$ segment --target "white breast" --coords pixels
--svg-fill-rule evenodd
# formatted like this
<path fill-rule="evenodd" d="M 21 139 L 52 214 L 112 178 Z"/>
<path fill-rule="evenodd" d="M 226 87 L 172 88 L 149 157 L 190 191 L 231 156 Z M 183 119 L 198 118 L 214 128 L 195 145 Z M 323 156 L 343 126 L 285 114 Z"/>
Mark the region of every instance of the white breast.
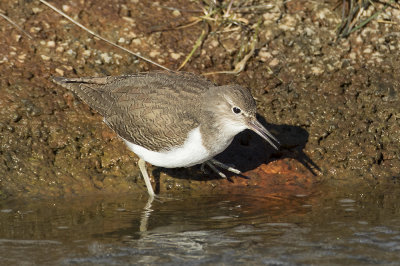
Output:
<path fill-rule="evenodd" d="M 167 168 L 186 167 L 191 166 L 202 163 L 212 158 L 213 156 L 207 150 L 203 145 L 202 138 L 200 132 L 200 128 L 198 127 L 189 132 L 187 139 L 182 146 L 174 148 L 170 150 L 162 152 L 157 152 L 149 150 L 145 148 L 132 143 L 128 141 L 124 140 L 129 149 L 133 151 L 137 155 L 144 160 L 154 165 Z"/>

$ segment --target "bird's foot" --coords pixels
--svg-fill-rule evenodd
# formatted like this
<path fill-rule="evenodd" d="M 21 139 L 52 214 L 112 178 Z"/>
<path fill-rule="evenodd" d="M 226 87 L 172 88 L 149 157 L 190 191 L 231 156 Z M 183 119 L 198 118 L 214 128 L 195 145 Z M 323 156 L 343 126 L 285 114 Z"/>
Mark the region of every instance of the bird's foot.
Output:
<path fill-rule="evenodd" d="M 215 159 L 210 159 L 211 163 L 219 167 L 229 171 L 233 173 L 238 174 L 238 175 L 241 174 L 241 171 L 229 165 L 227 165 Z"/>
<path fill-rule="evenodd" d="M 206 164 L 216 173 L 223 178 L 227 178 L 226 175 L 216 168 L 216 166 L 234 173 L 237 174 L 241 174 L 241 171 L 223 163 L 218 161 L 215 159 L 210 159 L 202 164 L 201 166 L 201 170 L 205 173 L 204 168 L 205 164 Z"/>

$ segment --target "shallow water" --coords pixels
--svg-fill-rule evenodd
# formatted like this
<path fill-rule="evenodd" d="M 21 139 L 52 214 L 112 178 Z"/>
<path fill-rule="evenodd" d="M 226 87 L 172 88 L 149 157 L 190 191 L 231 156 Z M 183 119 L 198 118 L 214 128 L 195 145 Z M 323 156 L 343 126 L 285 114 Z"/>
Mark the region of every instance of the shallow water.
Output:
<path fill-rule="evenodd" d="M 307 264 L 325 265 L 338 264 L 382 264 L 387 265 L 400 263 L 400 190 L 391 187 L 376 189 L 360 189 L 346 192 L 341 189 L 325 189 L 311 196 L 295 195 L 285 197 L 271 196 L 262 198 L 245 195 L 228 195 L 167 198 L 149 204 L 144 196 L 139 199 L 132 195 L 76 198 L 71 200 L 25 200 L 0 202 L 0 265 L 23 264 L 113 264 L 134 264 L 138 263 L 157 264 L 257 264 L 280 265 Z"/>

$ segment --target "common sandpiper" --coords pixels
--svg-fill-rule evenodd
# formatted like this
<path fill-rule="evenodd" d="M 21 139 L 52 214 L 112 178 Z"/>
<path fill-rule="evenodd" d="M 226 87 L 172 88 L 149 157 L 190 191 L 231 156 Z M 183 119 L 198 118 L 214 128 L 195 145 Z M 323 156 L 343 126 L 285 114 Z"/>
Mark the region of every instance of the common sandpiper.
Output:
<path fill-rule="evenodd" d="M 54 77 L 54 82 L 74 92 L 82 100 L 104 117 L 104 121 L 126 144 L 139 158 L 138 165 L 145 181 L 150 198 L 155 196 L 146 168 L 145 161 L 156 166 L 168 168 L 187 167 L 204 163 L 209 166 L 221 176 L 226 177 L 216 166 L 238 174 L 240 171 L 213 159 L 213 157 L 225 150 L 237 134 L 246 129 L 250 129 L 262 137 L 277 149 L 278 141 L 256 118 L 256 103 L 248 88 L 238 85 L 230 85 L 218 86 L 202 77 L 191 73 L 173 72 L 148 72 L 114 77 L 110 76 L 106 77 L 74 78 Z"/>

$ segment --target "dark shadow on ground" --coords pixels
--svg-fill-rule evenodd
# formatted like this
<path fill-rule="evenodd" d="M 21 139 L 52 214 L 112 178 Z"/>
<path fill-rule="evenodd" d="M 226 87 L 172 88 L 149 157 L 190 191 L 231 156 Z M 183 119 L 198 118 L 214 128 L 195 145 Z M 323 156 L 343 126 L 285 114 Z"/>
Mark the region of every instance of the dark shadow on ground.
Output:
<path fill-rule="evenodd" d="M 263 117 L 259 116 L 258 120 L 279 140 L 280 144 L 279 150 L 275 150 L 271 145 L 252 131 L 247 130 L 237 135 L 230 146 L 222 153 L 214 158 L 226 164 L 231 165 L 243 172 L 249 171 L 256 168 L 262 164 L 271 162 L 278 159 L 291 158 L 295 159 L 302 163 L 315 176 L 320 169 L 303 151 L 308 140 L 309 135 L 307 131 L 298 126 L 282 125 L 276 125 L 268 124 Z M 219 176 L 206 166 L 207 173 L 205 175 L 201 170 L 199 165 L 187 168 L 170 169 L 157 167 L 152 171 L 156 181 L 156 194 L 160 187 L 159 185 L 160 173 L 163 172 L 175 178 L 197 180 L 210 180 L 219 179 Z M 224 170 L 221 170 L 230 178 L 233 174 Z"/>

